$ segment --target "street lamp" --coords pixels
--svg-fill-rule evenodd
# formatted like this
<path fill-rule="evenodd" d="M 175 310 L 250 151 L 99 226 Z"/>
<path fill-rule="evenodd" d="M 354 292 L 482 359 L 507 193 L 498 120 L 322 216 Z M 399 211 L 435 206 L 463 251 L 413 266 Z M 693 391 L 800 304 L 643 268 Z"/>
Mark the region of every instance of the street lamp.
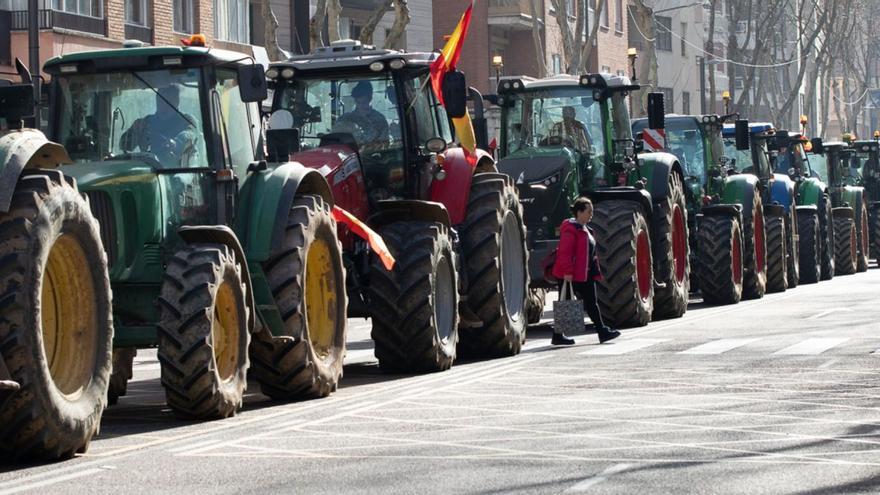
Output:
<path fill-rule="evenodd" d="M 629 47 L 627 52 L 627 56 L 631 65 L 632 81 L 634 84 L 637 80 L 637 76 L 636 71 L 635 62 L 638 57 L 637 49 L 633 47 Z"/>
<path fill-rule="evenodd" d="M 492 64 L 495 69 L 496 73 L 496 82 L 500 81 L 501 73 L 503 66 L 503 57 L 499 54 L 492 57 Z"/>
<path fill-rule="evenodd" d="M 731 97 L 729 90 L 724 90 L 722 93 L 722 98 L 724 102 L 725 108 L 725 115 L 729 115 L 730 113 L 730 108 L 729 110 Z"/>

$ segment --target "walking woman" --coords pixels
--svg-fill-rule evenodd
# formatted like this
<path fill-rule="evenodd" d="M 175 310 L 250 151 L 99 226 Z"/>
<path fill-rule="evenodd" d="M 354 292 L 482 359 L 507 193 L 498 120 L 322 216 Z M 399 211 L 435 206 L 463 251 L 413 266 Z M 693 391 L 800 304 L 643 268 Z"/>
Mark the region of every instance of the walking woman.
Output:
<path fill-rule="evenodd" d="M 619 332 L 610 328 L 604 324 L 598 305 L 596 291 L 596 282 L 603 279 L 598 262 L 596 241 L 592 231 L 588 225 L 593 215 L 593 204 L 587 197 L 578 197 L 570 208 L 574 217 L 563 221 L 560 227 L 560 239 L 555 263 L 553 269 L 553 274 L 559 281 L 560 292 L 563 281 L 571 282 L 574 293 L 583 303 L 586 312 L 592 321 L 597 332 L 600 344 L 620 336 Z M 553 332 L 552 345 L 572 345 L 576 341 L 560 332 Z"/>

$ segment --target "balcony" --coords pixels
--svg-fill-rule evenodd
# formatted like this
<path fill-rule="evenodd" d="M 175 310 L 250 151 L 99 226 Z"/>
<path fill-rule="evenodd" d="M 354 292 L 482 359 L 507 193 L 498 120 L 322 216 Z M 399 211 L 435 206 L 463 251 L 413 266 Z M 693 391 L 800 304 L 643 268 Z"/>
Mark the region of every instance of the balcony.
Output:
<path fill-rule="evenodd" d="M 125 23 L 125 38 L 129 40 L 137 40 L 149 44 L 153 44 L 153 28 L 135 24 Z"/>
<path fill-rule="evenodd" d="M 0 65 L 11 65 L 11 14 L 9 11 L 0 11 Z"/>
<path fill-rule="evenodd" d="M 66 29 L 99 35 L 102 36 L 107 36 L 107 28 L 106 19 L 76 14 L 55 10 L 40 10 L 38 14 L 40 29 L 51 29 L 55 28 Z M 28 27 L 28 11 L 11 11 L 11 31 L 27 31 Z"/>
<path fill-rule="evenodd" d="M 517 29 L 531 29 L 532 23 L 530 0 L 489 0 L 489 12 L 488 17 L 489 25 Z"/>

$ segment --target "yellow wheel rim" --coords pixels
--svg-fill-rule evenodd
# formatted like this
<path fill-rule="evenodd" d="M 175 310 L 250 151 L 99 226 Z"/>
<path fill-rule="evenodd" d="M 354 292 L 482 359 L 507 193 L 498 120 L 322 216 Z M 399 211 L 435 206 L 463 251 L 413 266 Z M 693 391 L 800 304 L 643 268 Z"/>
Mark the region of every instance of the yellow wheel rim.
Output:
<path fill-rule="evenodd" d="M 239 342 L 241 327 L 241 320 L 239 310 L 239 302 L 232 284 L 224 281 L 219 288 L 217 293 L 214 311 L 214 320 L 212 330 L 213 351 L 219 377 L 224 383 L 233 379 L 238 368 L 239 354 Z"/>
<path fill-rule="evenodd" d="M 326 358 L 331 352 L 334 345 L 337 323 L 338 291 L 331 247 L 324 239 L 316 238 L 311 244 L 308 249 L 305 274 L 305 311 L 309 338 L 315 353 L 322 359 Z"/>
<path fill-rule="evenodd" d="M 98 324 L 96 316 L 96 295 L 89 269 L 90 264 L 83 249 L 74 237 L 66 234 L 56 240 L 50 251 L 43 277 L 41 289 L 40 311 L 44 352 L 52 380 L 59 391 L 69 399 L 75 399 L 89 384 L 93 375 L 98 331 Z"/>

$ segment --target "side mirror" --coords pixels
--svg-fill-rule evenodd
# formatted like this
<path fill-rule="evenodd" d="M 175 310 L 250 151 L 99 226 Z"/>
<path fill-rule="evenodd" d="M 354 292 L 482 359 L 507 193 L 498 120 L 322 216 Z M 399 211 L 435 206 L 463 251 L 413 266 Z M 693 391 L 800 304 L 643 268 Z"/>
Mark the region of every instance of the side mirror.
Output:
<path fill-rule="evenodd" d="M 824 154 L 824 145 L 822 137 L 815 137 L 810 140 L 812 147 L 812 153 L 817 154 Z"/>
<path fill-rule="evenodd" d="M 34 87 L 30 84 L 13 84 L 0 87 L 0 118 L 7 120 L 7 125 L 11 128 L 19 128 L 22 119 L 34 116 Z"/>
<path fill-rule="evenodd" d="M 665 115 L 664 94 L 655 92 L 648 95 L 648 116 L 649 128 L 654 129 L 665 129 Z"/>
<path fill-rule="evenodd" d="M 735 123 L 735 143 L 736 149 L 741 151 L 750 149 L 749 121 L 744 119 L 737 119 Z"/>
<path fill-rule="evenodd" d="M 267 157 L 268 161 L 273 163 L 282 162 L 288 162 L 290 154 L 299 151 L 299 130 L 295 128 L 281 128 L 277 129 L 269 129 L 266 131 Z"/>
<path fill-rule="evenodd" d="M 467 101 L 468 89 L 465 77 L 463 73 L 459 71 L 453 71 L 447 73 L 444 77 L 442 85 L 442 91 L 444 103 L 448 116 L 452 118 L 460 118 L 465 116 L 467 112 Z"/>
<path fill-rule="evenodd" d="M 238 67 L 238 80 L 241 100 L 246 103 L 260 102 L 264 100 L 268 97 L 268 86 L 264 68 L 259 64 L 251 64 Z"/>

